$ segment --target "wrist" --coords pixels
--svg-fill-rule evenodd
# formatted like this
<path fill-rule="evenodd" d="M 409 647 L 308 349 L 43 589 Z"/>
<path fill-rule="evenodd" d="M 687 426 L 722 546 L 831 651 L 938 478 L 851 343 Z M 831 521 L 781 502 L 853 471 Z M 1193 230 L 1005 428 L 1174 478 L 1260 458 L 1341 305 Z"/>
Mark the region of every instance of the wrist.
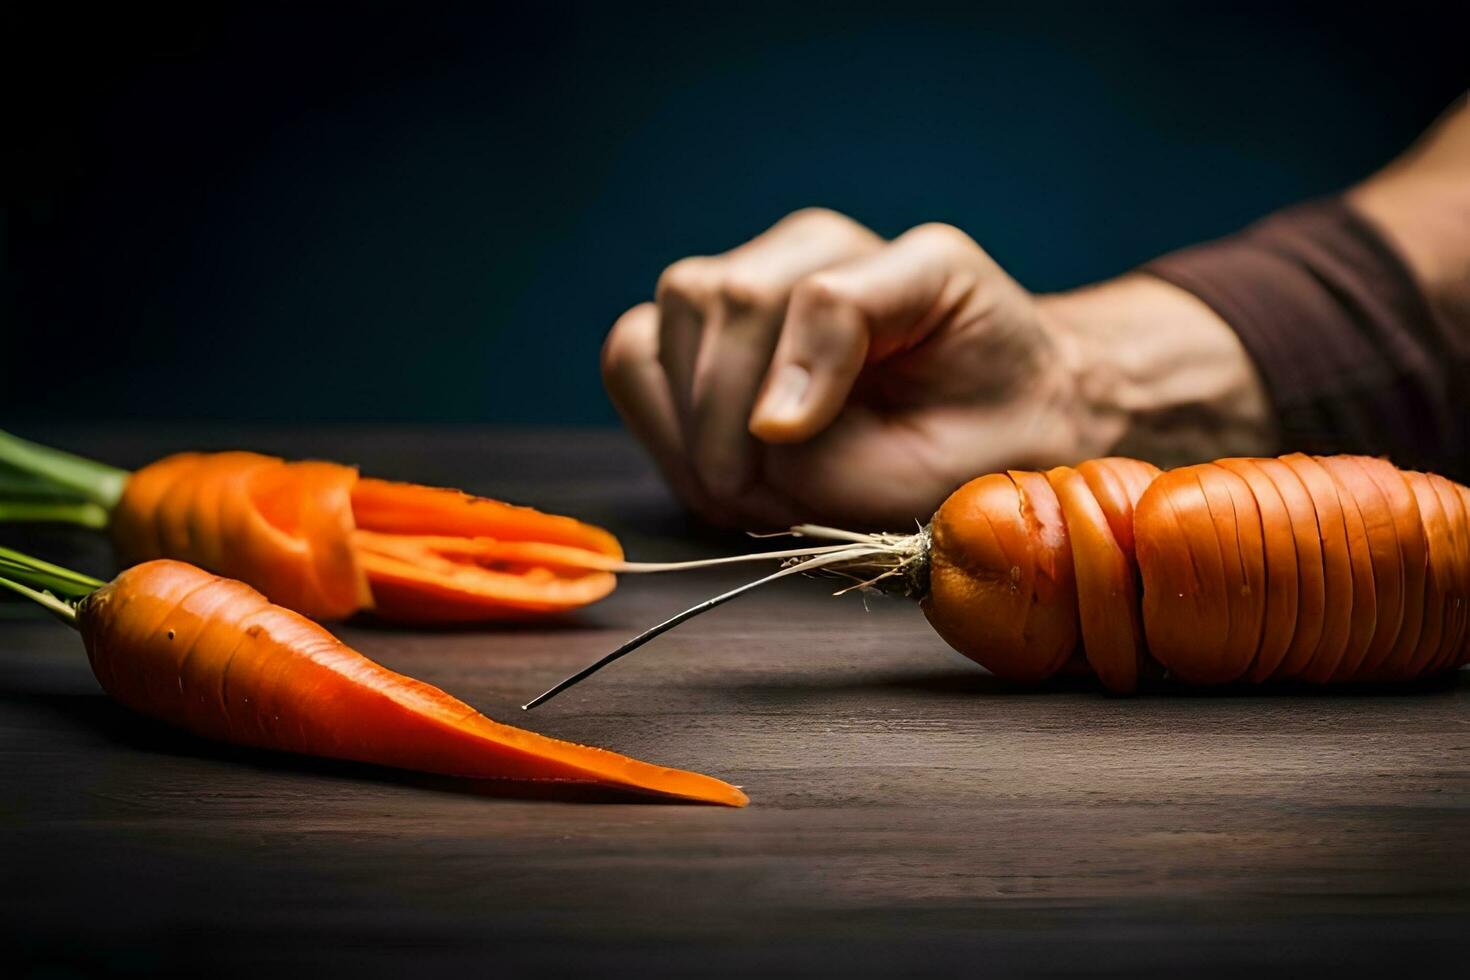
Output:
<path fill-rule="evenodd" d="M 1132 274 L 1100 284 L 1038 298 L 1039 314 L 1056 344 L 1064 370 L 1071 376 L 1074 404 L 1077 459 L 1113 454 L 1136 456 L 1166 466 L 1236 455 L 1267 455 L 1275 449 L 1275 432 L 1263 383 L 1244 348 L 1228 324 L 1192 294 L 1148 275 Z"/>

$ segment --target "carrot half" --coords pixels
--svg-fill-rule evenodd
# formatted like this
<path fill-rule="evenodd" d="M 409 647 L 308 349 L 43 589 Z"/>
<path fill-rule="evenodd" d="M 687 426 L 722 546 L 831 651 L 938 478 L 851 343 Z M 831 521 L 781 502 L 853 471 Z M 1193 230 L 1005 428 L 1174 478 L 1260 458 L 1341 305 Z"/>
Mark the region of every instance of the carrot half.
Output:
<path fill-rule="evenodd" d="M 705 775 L 653 765 L 611 752 L 554 739 L 493 721 L 437 687 L 391 671 L 347 646 L 320 625 L 295 612 L 273 604 L 252 587 L 174 560 L 155 560 L 130 568 L 105 585 L 8 551 L 0 550 L 0 584 L 34 599 L 80 630 L 95 677 L 109 695 L 136 711 L 195 734 L 233 744 L 472 779 L 576 783 L 679 801 L 744 806 L 748 799 L 738 788 Z"/>
<path fill-rule="evenodd" d="M 451 490 L 361 477 L 355 468 L 330 462 L 294 462 L 250 452 L 180 453 L 129 473 L 0 434 L 0 463 L 8 463 L 83 498 L 72 505 L 92 508 L 79 516 L 95 527 L 97 510 L 103 514 L 120 558 L 126 565 L 158 558 L 179 559 L 249 583 L 277 603 L 320 620 L 340 620 L 361 612 L 401 623 L 464 623 L 537 618 L 572 610 L 601 599 L 614 590 L 623 555 L 617 540 L 605 530 L 573 519 Z M 54 504 L 33 517 L 67 518 Z M 15 506 L 0 500 L 0 518 L 15 517 Z"/>

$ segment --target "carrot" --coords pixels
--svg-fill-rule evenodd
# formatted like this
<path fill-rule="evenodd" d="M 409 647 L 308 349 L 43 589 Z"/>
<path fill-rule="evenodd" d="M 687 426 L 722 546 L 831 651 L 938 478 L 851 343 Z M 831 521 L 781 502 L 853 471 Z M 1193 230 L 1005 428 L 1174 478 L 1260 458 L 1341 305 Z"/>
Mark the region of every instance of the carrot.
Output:
<path fill-rule="evenodd" d="M 1228 459 L 1160 473 L 1144 462 L 1109 458 L 1039 473 L 1012 472 L 979 477 L 955 491 L 918 535 L 863 535 L 804 526 L 793 533 L 847 542 L 768 578 L 806 570 L 854 576 L 863 584 L 919 599 L 931 626 L 956 650 L 1003 677 L 1032 682 L 1054 676 L 1075 660 L 1078 635 L 1087 666 L 1110 691 L 1131 692 L 1144 672 L 1161 668 L 1183 683 L 1406 681 L 1470 664 L 1470 490 L 1437 476 L 1401 471 L 1381 459 L 1292 455 L 1274 459 Z M 531 708 L 693 615 L 762 584 L 755 582 L 676 615 L 528 703 Z"/>
<path fill-rule="evenodd" d="M 0 585 L 28 596 L 80 630 L 95 677 L 108 694 L 131 709 L 200 736 L 238 745 L 474 779 L 577 783 L 683 801 L 742 806 L 748 801 L 740 790 L 709 776 L 655 766 L 601 749 L 575 745 L 495 722 L 438 688 L 387 669 L 351 649 L 314 621 L 274 604 L 249 586 L 174 560 L 155 560 L 133 567 L 106 585 L 0 548 Z"/>
<path fill-rule="evenodd" d="M 1060 502 L 1072 548 L 1084 652 L 1087 662 L 1109 688 L 1120 690 L 1133 690 L 1143 655 L 1143 640 L 1137 605 L 1135 578 L 1130 560 L 1116 539 L 1108 516 L 1081 473 L 1068 467 L 1058 467 L 1045 474 Z M 1114 515 L 1121 515 L 1121 506 L 1115 503 L 1112 508 Z"/>
<path fill-rule="evenodd" d="M 115 549 L 125 565 L 161 557 L 183 560 L 251 584 L 277 603 L 321 620 L 344 619 L 362 611 L 395 622 L 432 623 L 526 619 L 561 613 L 602 599 L 616 587 L 615 571 L 628 569 L 617 541 L 609 532 L 575 520 L 451 490 L 360 477 L 355 468 L 327 462 L 293 462 L 248 452 L 176 454 L 131 473 L 41 447 L 0 432 L 0 460 L 51 487 L 52 497 L 41 501 L 0 498 L 0 519 L 57 519 L 110 527 Z"/>

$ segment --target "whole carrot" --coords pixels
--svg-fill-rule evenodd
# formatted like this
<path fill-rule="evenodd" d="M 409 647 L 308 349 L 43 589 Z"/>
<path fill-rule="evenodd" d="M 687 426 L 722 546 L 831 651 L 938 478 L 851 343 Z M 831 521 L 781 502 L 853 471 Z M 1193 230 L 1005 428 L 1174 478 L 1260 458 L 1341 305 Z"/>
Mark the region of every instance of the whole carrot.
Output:
<path fill-rule="evenodd" d="M 1131 692 L 1145 673 L 1165 673 L 1186 683 L 1408 681 L 1470 663 L 1470 490 L 1435 475 L 1399 470 L 1384 460 L 1358 456 L 1316 457 L 1295 454 L 1275 459 L 1229 459 L 1162 472 L 1148 463 L 1113 456 L 1041 473 L 1017 471 L 982 476 L 955 490 L 918 535 L 866 535 L 806 526 L 797 533 L 850 542 L 769 577 L 819 569 L 918 599 L 931 625 L 952 647 L 1000 676 L 1035 683 L 1074 668 L 1092 672 L 1113 692 Z M 538 704 L 693 614 L 689 610 L 643 634 L 530 703 Z M 701 611 L 761 583 L 754 583 L 696 607 Z"/>
<path fill-rule="evenodd" d="M 38 602 L 80 631 L 95 675 L 105 692 L 134 710 L 200 736 L 234 744 L 468 778 L 579 783 L 676 800 L 742 806 L 748 801 L 740 790 L 712 777 L 655 766 L 601 749 L 575 745 L 495 722 L 438 688 L 386 669 L 347 646 L 311 620 L 271 603 L 251 587 L 173 560 L 156 560 L 133 567 L 106 584 L 0 548 L 0 585 Z"/>

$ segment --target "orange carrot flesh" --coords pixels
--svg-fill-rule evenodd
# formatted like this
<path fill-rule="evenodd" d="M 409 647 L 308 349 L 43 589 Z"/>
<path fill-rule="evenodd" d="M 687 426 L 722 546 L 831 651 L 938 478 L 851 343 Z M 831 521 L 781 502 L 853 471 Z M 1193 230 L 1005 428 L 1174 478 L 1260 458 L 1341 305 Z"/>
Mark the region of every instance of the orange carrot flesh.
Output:
<path fill-rule="evenodd" d="M 1046 665 L 1043 669 L 1049 676 L 1068 667 L 1074 657 L 1079 633 L 1077 591 L 1072 551 L 1061 506 L 1049 482 L 1041 472 L 1010 471 L 1006 474 L 1012 481 L 1019 496 L 1021 517 L 1035 574 L 1025 615 L 1026 646 L 1033 658 Z"/>
<path fill-rule="evenodd" d="M 1036 587 L 1036 561 L 1030 546 L 1031 530 L 1027 525 L 1016 485 L 1004 474 L 993 474 L 968 483 L 947 500 L 934 527 L 930 573 L 930 597 L 922 606 L 933 627 L 960 652 L 984 664 L 996 675 L 1027 683 L 1050 676 L 1052 657 L 1035 653 L 1027 637 L 1028 612 Z M 970 629 L 978 617 L 988 625 L 982 632 Z M 944 614 L 953 609 L 963 614 L 953 621 Z"/>
<path fill-rule="evenodd" d="M 1278 459 L 1254 459 L 1247 461 L 1265 476 L 1279 494 L 1290 521 L 1297 576 L 1297 613 L 1295 627 L 1280 664 L 1270 676 L 1275 679 L 1288 680 L 1300 678 L 1310 666 L 1326 626 L 1326 577 L 1321 538 L 1316 510 L 1306 486 L 1292 468 Z"/>
<path fill-rule="evenodd" d="M 493 721 L 435 687 L 391 671 L 360 655 L 307 618 L 272 604 L 252 588 L 176 561 L 160 560 L 133 567 L 86 600 L 80 608 L 80 625 L 96 677 L 109 694 L 133 709 L 205 737 L 253 747 L 355 761 L 466 778 L 574 782 L 686 801 L 743 806 L 748 800 L 736 787 L 700 774 L 656 766 L 603 750 L 552 739 Z"/>
<path fill-rule="evenodd" d="M 1398 549 L 1403 585 L 1403 615 L 1398 633 L 1386 657 L 1377 663 L 1365 663 L 1364 670 L 1368 677 L 1407 678 L 1423 632 L 1425 592 L 1428 557 L 1424 526 L 1413 494 L 1404 476 L 1392 465 L 1382 460 L 1366 457 L 1353 457 L 1353 462 L 1377 487 L 1388 505 Z"/>
<path fill-rule="evenodd" d="M 1362 543 L 1366 548 L 1371 581 L 1375 596 L 1376 619 L 1361 655 L 1343 668 L 1344 676 L 1366 676 L 1376 672 L 1392 649 L 1403 625 L 1405 600 L 1404 560 L 1390 504 L 1374 480 L 1369 478 L 1355 456 L 1319 457 L 1319 461 L 1331 474 L 1338 484 L 1340 493 L 1354 500 L 1363 525 Z"/>
<path fill-rule="evenodd" d="M 1231 654 L 1230 635 L 1231 625 L 1224 561 L 1210 501 L 1194 467 L 1186 467 L 1163 474 L 1142 497 L 1135 512 L 1137 553 L 1143 580 L 1144 625 L 1151 653 L 1174 675 L 1190 683 L 1221 683 L 1239 676 Z"/>
<path fill-rule="evenodd" d="M 1109 690 L 1120 693 L 1130 692 L 1136 688 L 1143 647 L 1132 564 L 1117 543 L 1106 516 L 1083 476 L 1075 469 L 1060 466 L 1045 473 L 1061 505 L 1072 547 L 1084 652 L 1095 673 Z"/>
<path fill-rule="evenodd" d="M 1449 594 L 1446 598 L 1446 641 L 1440 654 L 1430 665 L 1432 671 L 1444 670 L 1457 662 L 1466 644 L 1466 634 L 1470 627 L 1470 583 L 1470 529 L 1466 525 L 1470 517 L 1466 511 L 1465 502 L 1456 485 L 1435 474 L 1429 474 L 1429 480 L 1439 500 L 1449 530 L 1447 555 Z"/>
<path fill-rule="evenodd" d="M 1428 672 L 1439 659 L 1447 642 L 1448 628 L 1446 619 L 1450 590 L 1448 552 L 1450 545 L 1447 521 L 1438 497 L 1428 476 L 1417 472 L 1403 474 L 1415 499 L 1425 531 L 1427 553 L 1423 626 L 1419 643 L 1410 668 L 1417 672 Z"/>
<path fill-rule="evenodd" d="M 1456 668 L 1470 663 L 1470 574 L 1467 574 L 1465 580 L 1467 589 L 1460 597 L 1460 602 L 1467 619 L 1466 634 L 1462 635 L 1460 646 L 1445 661 L 1445 669 Z M 1470 488 L 1455 483 L 1452 487 L 1459 495 L 1461 506 L 1461 512 L 1465 514 L 1467 521 L 1470 521 Z M 1470 548 L 1460 554 L 1462 564 L 1470 562 Z"/>
<path fill-rule="evenodd" d="M 1354 590 L 1354 568 L 1348 540 L 1347 520 L 1335 485 L 1330 476 L 1314 459 L 1301 454 L 1292 454 L 1281 459 L 1298 475 L 1307 490 L 1316 513 L 1321 544 L 1326 600 L 1323 632 L 1316 651 L 1302 676 L 1306 681 L 1323 684 L 1333 677 L 1348 651 L 1355 612 L 1355 603 L 1371 602 L 1370 597 L 1357 595 Z"/>
<path fill-rule="evenodd" d="M 131 475 L 112 514 L 113 535 L 122 559 L 129 563 L 164 557 L 183 559 L 256 586 L 274 601 L 320 620 L 343 619 L 366 609 L 383 619 L 419 623 L 528 619 L 563 612 L 603 598 L 616 586 L 612 572 L 623 555 L 615 538 L 604 530 L 571 519 L 444 489 L 362 478 L 350 467 L 324 462 L 290 462 L 249 452 L 170 456 Z"/>
<path fill-rule="evenodd" d="M 489 618 L 512 619 L 568 611 L 599 600 L 615 589 L 614 574 L 586 566 L 610 563 L 610 556 L 536 542 L 500 542 L 491 540 L 381 534 L 359 530 L 352 535 L 358 559 L 366 573 L 374 595 L 374 615 L 398 622 L 472 622 Z"/>
<path fill-rule="evenodd" d="M 1258 684 L 1274 675 L 1285 659 L 1297 626 L 1299 594 L 1296 542 L 1290 514 L 1282 495 L 1270 478 L 1250 459 L 1221 459 L 1215 464 L 1230 471 L 1245 482 L 1255 503 L 1263 534 L 1261 558 L 1265 592 L 1260 644 L 1245 679 Z"/>
<path fill-rule="evenodd" d="M 295 464 L 251 453 L 232 452 L 212 454 L 180 454 L 155 463 L 132 474 L 112 515 L 113 536 L 121 558 L 128 564 L 163 557 L 188 561 L 255 585 L 277 602 L 319 619 L 344 619 L 371 601 L 367 580 L 355 560 L 348 537 L 352 524 L 350 489 L 358 477 L 352 468 L 323 463 Z"/>
<path fill-rule="evenodd" d="M 1227 469 L 1212 463 L 1197 467 L 1197 473 L 1209 502 L 1220 549 L 1230 621 L 1222 678 L 1231 681 L 1240 680 L 1252 667 L 1261 647 L 1266 598 L 1264 545 L 1259 506 L 1245 481 Z"/>

